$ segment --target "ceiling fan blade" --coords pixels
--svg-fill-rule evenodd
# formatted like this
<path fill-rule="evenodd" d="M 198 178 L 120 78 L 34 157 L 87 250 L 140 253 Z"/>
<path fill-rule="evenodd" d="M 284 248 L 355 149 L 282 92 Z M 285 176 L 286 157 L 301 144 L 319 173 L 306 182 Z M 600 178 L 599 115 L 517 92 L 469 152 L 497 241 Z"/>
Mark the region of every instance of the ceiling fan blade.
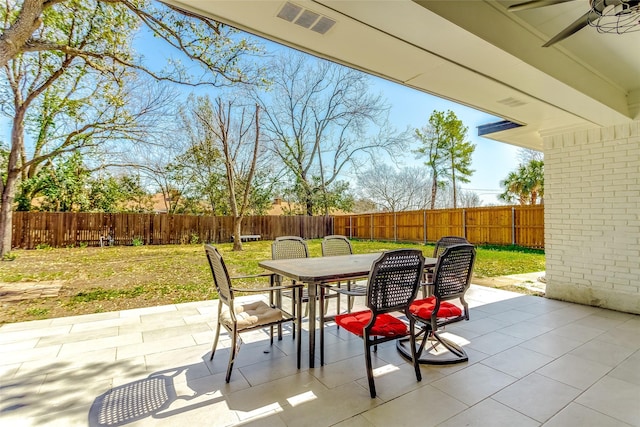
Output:
<path fill-rule="evenodd" d="M 548 47 L 558 42 L 567 38 L 588 25 L 588 19 L 592 11 L 588 11 L 583 15 L 566 28 L 544 44 L 543 47 Z"/>
<path fill-rule="evenodd" d="M 512 5 L 508 7 L 508 11 L 511 12 L 525 10 L 542 7 L 573 1 L 575 0 L 531 0 L 525 2 Z"/>

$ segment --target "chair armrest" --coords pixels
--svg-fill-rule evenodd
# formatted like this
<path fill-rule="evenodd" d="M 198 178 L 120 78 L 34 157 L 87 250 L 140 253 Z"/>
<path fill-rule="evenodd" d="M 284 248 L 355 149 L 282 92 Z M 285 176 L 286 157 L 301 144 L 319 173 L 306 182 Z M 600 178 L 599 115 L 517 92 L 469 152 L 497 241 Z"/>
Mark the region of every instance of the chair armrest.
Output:
<path fill-rule="evenodd" d="M 275 275 L 275 273 L 260 273 L 258 274 L 249 275 L 235 276 L 229 278 L 232 280 L 237 279 L 256 278 L 263 277 L 267 277 Z"/>
<path fill-rule="evenodd" d="M 232 291 L 237 292 L 258 292 L 263 293 L 270 292 L 276 290 L 283 290 L 297 288 L 301 288 L 305 285 L 301 284 L 296 284 L 294 285 L 271 286 L 264 288 L 231 288 Z"/>
<path fill-rule="evenodd" d="M 349 296 L 366 296 L 366 291 L 354 290 L 350 290 L 339 288 L 333 288 L 333 287 L 330 289 L 334 292 L 342 294 Z"/>

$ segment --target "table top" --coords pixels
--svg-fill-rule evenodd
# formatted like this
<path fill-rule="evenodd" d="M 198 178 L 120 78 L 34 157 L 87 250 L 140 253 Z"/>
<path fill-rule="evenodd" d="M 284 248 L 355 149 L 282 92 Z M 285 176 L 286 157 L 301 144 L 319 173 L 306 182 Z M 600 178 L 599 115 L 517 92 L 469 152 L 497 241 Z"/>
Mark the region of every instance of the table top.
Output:
<path fill-rule="evenodd" d="M 353 278 L 367 277 L 371 269 L 373 262 L 380 257 L 383 253 L 370 253 L 366 254 L 362 254 L 322 257 L 318 257 L 272 260 L 267 260 L 259 262 L 259 266 L 276 273 L 293 279 L 300 282 L 311 283 L 317 283 L 337 281 Z M 425 266 L 433 266 L 436 262 L 436 258 L 425 258 Z"/>

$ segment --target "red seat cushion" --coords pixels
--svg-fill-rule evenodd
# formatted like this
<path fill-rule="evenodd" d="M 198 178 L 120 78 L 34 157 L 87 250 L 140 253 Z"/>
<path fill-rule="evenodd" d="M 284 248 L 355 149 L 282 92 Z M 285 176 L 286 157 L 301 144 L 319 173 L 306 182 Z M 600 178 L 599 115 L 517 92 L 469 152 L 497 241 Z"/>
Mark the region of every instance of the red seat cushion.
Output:
<path fill-rule="evenodd" d="M 416 300 L 410 305 L 410 311 L 414 316 L 425 319 L 429 319 L 430 318 L 435 307 L 436 301 L 435 296 L 424 299 Z M 453 304 L 446 301 L 442 301 L 439 308 L 437 315 L 438 318 L 444 318 L 461 316 L 462 312 L 461 308 Z"/>
<path fill-rule="evenodd" d="M 399 337 L 408 335 L 408 329 L 407 325 L 395 317 L 389 314 L 379 314 L 377 318 L 370 334 L 371 336 Z M 364 328 L 369 322 L 372 316 L 372 312 L 367 310 L 363 311 L 343 314 L 335 316 L 335 322 L 348 331 L 362 337 Z"/>

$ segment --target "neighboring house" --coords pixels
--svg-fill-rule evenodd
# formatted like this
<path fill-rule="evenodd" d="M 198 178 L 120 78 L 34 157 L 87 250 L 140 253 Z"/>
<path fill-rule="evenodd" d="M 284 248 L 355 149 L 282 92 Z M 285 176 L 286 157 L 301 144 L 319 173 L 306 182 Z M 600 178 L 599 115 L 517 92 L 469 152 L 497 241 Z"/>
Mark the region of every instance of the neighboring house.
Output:
<path fill-rule="evenodd" d="M 282 198 L 275 198 L 271 207 L 267 212 L 266 215 L 306 215 L 306 209 L 303 205 L 283 200 Z M 331 209 L 331 215 L 343 215 L 348 213 L 341 210 Z"/>
<path fill-rule="evenodd" d="M 281 198 L 275 198 L 270 209 L 267 211 L 266 215 L 273 216 L 286 215 L 290 215 L 294 212 L 298 211 L 301 207 L 297 204 L 285 201 Z"/>

